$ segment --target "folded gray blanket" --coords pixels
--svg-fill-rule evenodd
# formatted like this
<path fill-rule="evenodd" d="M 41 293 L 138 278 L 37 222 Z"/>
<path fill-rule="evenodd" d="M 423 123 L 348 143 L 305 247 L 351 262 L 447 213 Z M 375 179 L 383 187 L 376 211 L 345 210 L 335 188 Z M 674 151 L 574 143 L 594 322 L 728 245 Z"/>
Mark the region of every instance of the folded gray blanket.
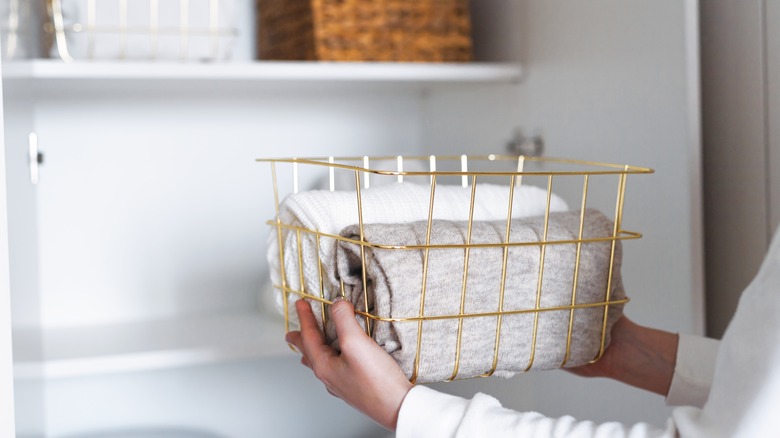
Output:
<path fill-rule="evenodd" d="M 497 367 L 494 376 L 509 377 L 526 369 L 537 370 L 559 368 L 564 360 L 570 315 L 569 309 L 538 312 L 536 343 L 531 363 L 534 313 L 503 315 Z M 382 317 L 405 318 L 418 316 L 422 286 L 424 250 L 381 249 L 366 247 L 366 266 L 369 312 Z M 429 249 L 425 316 L 459 314 L 464 263 L 464 248 Z M 497 312 L 499 304 L 503 248 L 470 248 L 464 313 Z M 448 380 L 453 373 L 456 357 L 458 318 L 424 321 L 417 383 Z M 511 247 L 509 251 L 503 307 L 505 311 L 535 308 L 536 303 L 541 245 Z M 490 370 L 493 364 L 497 316 L 479 316 L 463 319 L 457 378 L 475 377 Z M 547 244 L 539 308 L 571 305 L 576 252 L 576 244 Z M 603 302 L 606 297 L 611 241 L 582 243 L 579 264 L 576 304 Z M 593 359 L 599 351 L 604 307 L 575 309 L 570 352 L 566 367 L 582 365 Z M 408 377 L 412 376 L 417 346 L 417 321 L 374 322 L 374 339 L 394 357 Z M 347 299 L 358 309 L 364 309 L 364 302 L 360 246 L 340 240 L 336 251 L 334 267 L 328 275 L 336 290 L 343 280 Z M 427 221 L 402 224 L 365 224 L 364 232 L 365 241 L 391 245 L 425 245 Z M 550 213 L 546 241 L 577 240 L 580 212 Z M 467 222 L 434 221 L 430 244 L 462 244 L 466 242 Z M 543 239 L 544 217 L 512 220 L 509 242 L 537 242 Z M 500 243 L 505 239 L 505 221 L 473 222 L 471 243 Z M 586 210 L 583 238 L 610 237 L 613 231 L 613 222 L 596 210 Z M 616 241 L 610 300 L 625 298 L 620 272 L 621 245 Z M 622 313 L 622 305 L 611 305 L 608 313 L 607 342 L 610 328 Z M 335 328 L 329 320 L 325 331 L 327 340 L 337 346 Z M 350 226 L 341 231 L 343 236 L 359 240 L 358 226 Z"/>

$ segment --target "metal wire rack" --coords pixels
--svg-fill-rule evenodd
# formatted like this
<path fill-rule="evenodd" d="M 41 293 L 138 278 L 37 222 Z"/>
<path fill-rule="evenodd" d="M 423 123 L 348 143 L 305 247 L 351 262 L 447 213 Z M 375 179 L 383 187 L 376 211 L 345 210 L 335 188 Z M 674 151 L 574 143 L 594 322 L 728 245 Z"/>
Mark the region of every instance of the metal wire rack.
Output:
<path fill-rule="evenodd" d="M 337 295 L 344 296 L 344 284 L 334 285 L 326 281 L 321 260 L 316 279 L 309 279 L 319 286 L 308 291 L 304 280 L 304 257 L 301 240 L 308 237 L 319 243 L 325 239 L 359 245 L 362 266 L 366 266 L 367 252 L 379 250 L 398 251 L 421 251 L 423 264 L 418 312 L 404 316 L 380 314 L 370 307 L 368 297 L 364 296 L 362 308 L 356 308 L 356 313 L 362 317 L 366 333 L 373 337 L 376 324 L 416 324 L 417 339 L 413 372 L 410 381 L 416 382 L 420 368 L 421 343 L 426 324 L 432 321 L 449 320 L 458 322 L 454 368 L 450 380 L 457 379 L 464 320 L 484 318 L 495 320 L 495 337 L 492 343 L 493 364 L 480 375 L 484 377 L 494 374 L 498 359 L 503 317 L 524 314 L 533 315 L 532 345 L 537 343 L 539 315 L 545 312 L 563 312 L 568 314 L 568 334 L 565 341 L 566 355 L 560 366 L 566 365 L 572 345 L 572 328 L 575 312 L 585 309 L 603 309 L 598 353 L 591 361 L 596 361 L 603 355 L 606 344 L 609 307 L 626 304 L 628 298 L 615 299 L 610 295 L 611 287 L 609 281 L 602 299 L 591 302 L 578 302 L 578 270 L 582 245 L 592 242 L 607 242 L 611 246 L 609 262 L 609 277 L 611 282 L 616 243 L 621 240 L 641 238 L 640 233 L 623 229 L 622 224 L 628 175 L 649 174 L 654 172 L 648 168 L 577 160 L 490 154 L 481 156 L 373 156 L 261 159 L 256 161 L 270 164 L 276 218 L 266 221 L 280 241 L 292 232 L 298 243 L 290 249 L 280 243 L 278 252 L 280 284 L 273 285 L 284 296 L 283 309 L 286 331 L 290 330 L 292 308 L 287 303 L 291 296 L 303 297 L 319 305 L 324 323 L 327 318 L 327 310 Z M 403 183 L 408 181 L 422 182 L 430 189 L 426 237 L 424 243 L 413 245 L 400 245 L 364 239 L 363 191 L 382 183 Z M 280 218 L 280 205 L 284 195 L 298 193 L 302 184 L 313 173 L 331 191 L 335 191 L 338 182 L 354 193 L 357 212 L 354 222 L 359 228 L 359 237 L 355 239 L 283 222 Z M 445 315 L 426 315 L 426 279 L 430 253 L 442 249 L 459 249 L 463 258 L 463 281 L 460 293 L 453 293 L 453 300 L 460 301 L 459 312 Z M 463 304 L 467 293 L 466 280 L 470 252 L 478 248 L 497 248 L 503 253 L 498 305 L 493 312 L 466 312 Z M 471 191 L 466 243 L 453 245 L 437 245 L 431 243 L 435 194 L 441 184 L 458 184 Z M 485 180 L 508 185 L 504 240 L 496 243 L 471 243 L 476 186 Z M 539 268 L 535 304 L 527 308 L 504 309 L 504 297 L 511 292 L 505 289 L 509 249 L 523 245 L 539 247 Z M 550 307 L 540 305 L 546 248 L 551 245 L 570 245 L 577 248 L 570 304 Z M 512 224 L 514 190 L 524 184 L 536 184 L 547 191 L 547 204 L 544 210 L 544 231 L 537 242 L 510 242 L 510 228 Z M 547 227 L 550 214 L 550 201 L 554 186 L 557 192 L 568 194 L 571 205 L 580 208 L 579 231 L 577 238 L 564 240 L 547 240 Z M 586 207 L 600 201 L 614 212 L 612 235 L 599 238 L 583 238 L 583 224 Z M 293 287 L 285 274 L 285 251 L 294 251 L 298 261 L 300 284 Z M 362 275 L 362 294 L 367 294 L 371 287 L 364 268 Z M 533 346 L 526 371 L 535 362 Z"/>
<path fill-rule="evenodd" d="M 233 0 L 47 0 L 48 19 L 44 24 L 44 29 L 58 56 L 65 61 L 77 59 L 100 59 L 191 60 L 212 61 L 228 59 L 238 33 L 232 14 Z"/>
<path fill-rule="evenodd" d="M 33 31 L 37 31 L 34 19 L 35 6 L 32 2 L 24 0 L 8 0 L 0 3 L 0 41 L 2 41 L 2 51 L 3 59 L 7 60 L 22 59 L 30 57 L 34 54 L 33 48 L 35 40 Z"/>

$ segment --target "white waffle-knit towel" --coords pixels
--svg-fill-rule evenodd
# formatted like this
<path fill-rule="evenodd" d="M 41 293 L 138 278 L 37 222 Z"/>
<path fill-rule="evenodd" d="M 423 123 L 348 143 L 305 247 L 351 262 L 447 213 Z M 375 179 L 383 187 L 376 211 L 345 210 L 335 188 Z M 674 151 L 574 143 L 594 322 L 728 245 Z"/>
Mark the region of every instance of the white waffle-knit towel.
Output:
<path fill-rule="evenodd" d="M 279 221 L 286 224 L 335 235 L 348 226 L 359 223 L 357 196 L 355 191 L 326 191 L 318 190 L 288 195 L 280 206 Z M 321 236 L 318 251 L 315 234 L 282 229 L 284 272 L 287 288 L 300 291 L 302 271 L 304 291 L 319 295 L 321 282 L 318 270 L 322 262 L 322 278 L 327 287 L 327 274 L 331 269 L 336 239 Z M 377 223 L 406 223 L 428 219 L 431 190 L 429 186 L 405 182 L 376 188 L 361 190 L 361 201 L 364 224 Z M 436 184 L 434 201 L 433 219 L 453 221 L 468 220 L 472 188 L 459 186 Z M 477 184 L 474 202 L 473 221 L 505 220 L 508 211 L 509 185 Z M 512 214 L 514 218 L 544 215 L 547 203 L 547 190 L 532 186 L 515 187 Z M 276 229 L 272 229 L 268 238 L 267 255 L 272 283 L 278 286 L 282 284 L 278 234 Z M 568 211 L 567 202 L 553 193 L 550 200 L 550 212 Z M 283 305 L 282 294 L 277 294 L 276 301 L 280 310 Z M 296 300 L 298 295 L 290 294 L 290 302 Z M 298 249 L 300 244 L 301 251 L 300 259 Z"/>

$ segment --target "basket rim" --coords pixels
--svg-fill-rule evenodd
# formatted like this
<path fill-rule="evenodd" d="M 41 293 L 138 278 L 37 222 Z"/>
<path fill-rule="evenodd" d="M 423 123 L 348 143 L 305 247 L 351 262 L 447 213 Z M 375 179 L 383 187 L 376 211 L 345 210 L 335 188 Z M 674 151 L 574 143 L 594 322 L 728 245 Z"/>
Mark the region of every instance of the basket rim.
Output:
<path fill-rule="evenodd" d="M 287 224 L 278 219 L 271 219 L 266 221 L 266 225 L 272 228 L 279 228 L 291 231 L 310 233 L 321 238 L 328 238 L 349 243 L 368 248 L 398 250 L 444 249 L 461 248 L 501 248 L 531 246 L 541 246 L 567 244 L 575 244 L 599 242 L 606 242 L 639 239 L 643 237 L 642 233 L 618 228 L 616 235 L 604 237 L 557 240 L 544 240 L 528 242 L 505 242 L 483 243 L 443 244 L 425 244 L 403 245 L 380 243 L 357 239 L 323 232 L 296 225 Z"/>
<path fill-rule="evenodd" d="M 379 315 L 356 308 L 354 310 L 356 315 L 360 315 L 376 321 L 396 323 L 401 322 L 432 321 L 439 320 L 462 319 L 485 317 L 491 317 L 524 314 L 535 314 L 547 312 L 572 310 L 605 307 L 609 307 L 626 304 L 631 300 L 627 295 L 625 298 L 617 299 L 607 299 L 602 301 L 545 307 L 509 310 L 504 310 L 485 312 L 466 312 L 454 314 L 436 315 L 423 315 L 399 317 L 388 317 Z M 273 288 L 278 290 L 283 293 L 294 294 L 311 301 L 315 301 L 327 305 L 333 305 L 334 301 L 326 299 L 316 295 L 277 284 L 273 284 Z"/>
<path fill-rule="evenodd" d="M 651 174 L 655 172 L 652 168 L 629 165 L 624 165 L 593 161 L 563 158 L 492 154 L 484 155 L 418 155 L 346 156 L 274 158 L 257 158 L 255 162 L 303 164 L 335 168 L 380 175 L 405 176 L 472 176 L 477 175 L 496 176 L 529 175 L 543 176 L 556 175 L 598 175 Z M 387 161 L 400 159 L 415 161 L 426 161 L 432 159 L 439 161 L 458 161 L 465 158 L 471 161 L 512 161 L 525 160 L 529 161 L 579 165 L 606 168 L 610 170 L 561 170 L 539 171 L 488 171 L 482 170 L 466 171 L 404 171 L 375 169 L 358 165 L 343 164 L 339 162 L 350 161 L 376 160 Z"/>

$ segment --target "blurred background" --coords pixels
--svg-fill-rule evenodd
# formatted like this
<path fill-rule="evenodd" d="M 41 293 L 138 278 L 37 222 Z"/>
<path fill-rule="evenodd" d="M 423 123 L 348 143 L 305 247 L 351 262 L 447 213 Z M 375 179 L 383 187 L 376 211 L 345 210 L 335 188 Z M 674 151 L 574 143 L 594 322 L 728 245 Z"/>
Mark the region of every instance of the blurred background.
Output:
<path fill-rule="evenodd" d="M 756 272 L 780 216 L 780 122 L 780 8 L 772 1 L 508 0 L 345 1 L 237 0 L 0 0 L 0 32 L 10 293 L 0 294 L 0 309 L 11 313 L 0 334 L 12 335 L 13 351 L 0 350 L 13 394 L 3 386 L 0 422 L 23 437 L 381 437 L 391 435 L 330 395 L 283 342 L 283 322 L 269 303 L 265 221 L 274 216 L 270 169 L 255 158 L 356 155 L 523 153 L 653 167 L 656 174 L 629 179 L 623 224 L 645 238 L 624 244 L 623 279 L 631 301 L 625 312 L 637 322 L 666 330 L 722 336 L 742 290 Z M 586 419 L 663 424 L 670 411 L 662 398 L 600 379 L 586 380 L 555 371 L 520 375 L 510 380 L 480 379 L 435 385 L 436 389 L 469 397 L 480 390 L 498 397 L 507 407 Z"/>

